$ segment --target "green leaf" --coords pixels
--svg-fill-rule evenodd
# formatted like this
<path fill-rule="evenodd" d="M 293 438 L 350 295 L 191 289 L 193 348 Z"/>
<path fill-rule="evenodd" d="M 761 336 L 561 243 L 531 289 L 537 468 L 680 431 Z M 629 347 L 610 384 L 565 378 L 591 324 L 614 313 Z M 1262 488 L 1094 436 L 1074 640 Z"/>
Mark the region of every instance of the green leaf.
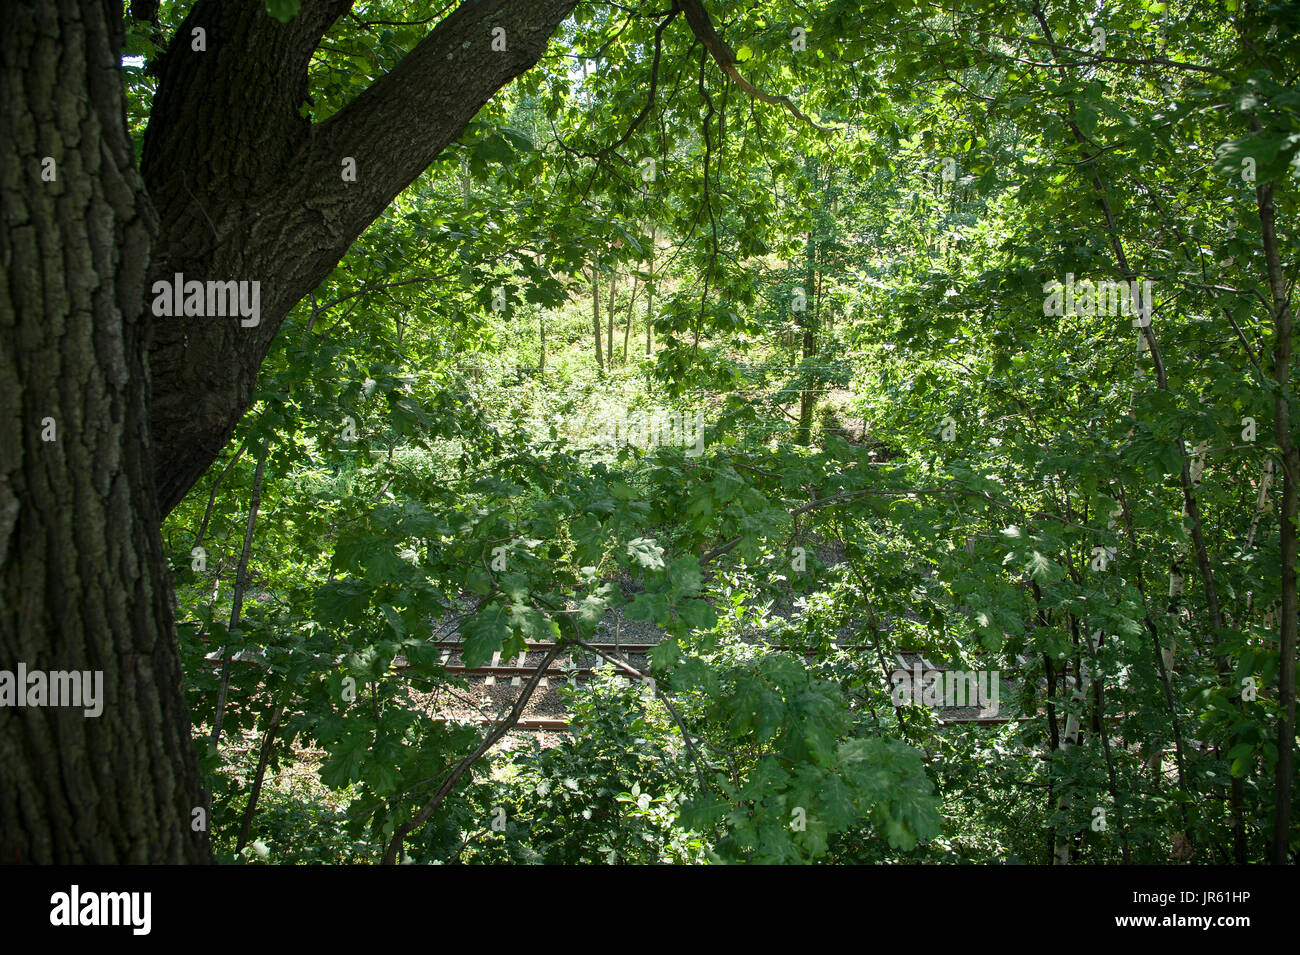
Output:
<path fill-rule="evenodd" d="M 480 611 L 462 625 L 463 649 L 463 660 L 466 667 L 479 667 L 492 658 L 493 654 L 501 650 L 510 633 L 506 615 L 503 609 L 497 604 L 493 603 Z"/>
<path fill-rule="evenodd" d="M 635 560 L 638 565 L 644 568 L 654 570 L 664 568 L 663 549 L 652 540 L 647 538 L 636 538 L 627 543 L 627 554 Z"/>
<path fill-rule="evenodd" d="M 340 789 L 359 779 L 371 747 L 372 737 L 371 730 L 361 729 L 344 736 L 330 751 L 330 756 L 322 766 L 320 772 L 321 781 L 331 788 Z"/>
<path fill-rule="evenodd" d="M 716 611 L 707 601 L 698 599 L 686 599 L 677 605 L 677 611 L 682 620 L 695 630 L 708 630 L 715 626 L 717 619 Z"/>
<path fill-rule="evenodd" d="M 370 589 L 364 582 L 344 579 L 327 582 L 318 589 L 315 598 L 315 610 L 317 618 L 324 623 L 335 626 L 358 623 L 369 606 Z"/>
<path fill-rule="evenodd" d="M 1065 569 L 1049 559 L 1038 551 L 1033 551 L 1027 563 L 1025 568 L 1039 584 L 1050 584 L 1062 580 L 1066 575 Z"/>
<path fill-rule="evenodd" d="M 300 0 L 266 0 L 266 8 L 269 15 L 281 22 L 287 23 L 295 17 L 300 11 Z"/>

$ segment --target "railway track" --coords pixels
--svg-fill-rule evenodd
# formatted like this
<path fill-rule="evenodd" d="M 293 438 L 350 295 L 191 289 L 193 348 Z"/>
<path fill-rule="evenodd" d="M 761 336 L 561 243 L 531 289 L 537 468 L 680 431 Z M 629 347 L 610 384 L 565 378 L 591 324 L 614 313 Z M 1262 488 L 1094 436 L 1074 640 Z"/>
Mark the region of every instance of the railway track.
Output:
<path fill-rule="evenodd" d="M 530 642 L 510 660 L 503 660 L 502 652 L 495 653 L 489 663 L 471 667 L 463 663 L 463 642 L 453 639 L 440 639 L 432 643 L 439 652 L 441 669 L 447 673 L 478 681 L 481 687 L 505 686 L 520 687 L 534 676 L 544 657 L 555 648 L 554 642 Z M 623 660 L 628 668 L 645 669 L 641 662 L 658 643 L 618 641 L 573 648 L 550 662 L 538 683 L 538 689 L 549 689 L 551 682 L 586 681 L 609 662 L 593 649 Z M 921 651 L 900 650 L 895 653 L 896 668 L 892 673 L 903 672 L 911 676 L 918 672 L 925 676 L 944 673 L 948 669 L 928 662 Z M 561 714 L 553 716 L 530 716 L 519 719 L 511 731 L 567 733 L 573 728 L 568 718 Z M 939 718 L 939 725 L 968 725 L 991 726 L 1028 722 L 1042 717 L 975 716 L 951 714 Z M 825 652 L 825 647 L 801 647 L 784 644 L 755 644 L 766 649 L 801 652 L 809 657 Z M 852 652 L 877 650 L 876 646 L 868 644 L 835 644 L 830 649 Z M 393 663 L 392 670 L 399 675 L 412 668 L 400 655 Z M 462 720 L 485 726 L 495 725 L 498 720 L 481 716 Z M 257 664 L 262 662 L 251 655 L 238 654 L 232 659 Z M 215 666 L 220 666 L 219 657 L 214 653 L 208 656 Z"/>
<path fill-rule="evenodd" d="M 1044 714 L 1029 717 L 962 717 L 942 718 L 938 721 L 940 725 L 970 725 L 991 726 L 1030 722 L 1043 719 Z M 518 720 L 513 729 L 521 731 L 538 732 L 568 732 L 572 725 L 568 720 L 557 718 L 528 718 Z M 477 722 L 482 726 L 494 726 L 496 721 L 481 717 Z M 1120 717 L 1108 717 L 1109 720 L 1118 720 Z"/>
<path fill-rule="evenodd" d="M 528 642 L 524 651 L 515 655 L 513 663 L 503 661 L 501 652 L 495 653 L 490 663 L 472 667 L 454 661 L 454 657 L 460 655 L 464 645 L 458 640 L 438 640 L 433 644 L 440 652 L 442 669 L 446 672 L 472 678 L 484 678 L 485 685 L 492 686 L 499 679 L 509 679 L 512 685 L 520 685 L 521 681 L 531 677 L 537 668 L 526 659 L 533 654 L 545 654 L 554 648 L 554 642 Z M 587 678 L 593 675 L 605 661 L 599 655 L 583 648 L 576 648 L 566 655 L 567 662 L 553 662 L 546 670 L 543 680 L 575 678 Z M 644 658 L 657 643 L 644 643 L 621 642 L 594 644 L 601 651 L 624 658 Z M 776 650 L 802 650 L 808 657 L 823 652 L 822 648 L 800 648 L 779 644 L 766 646 Z M 850 651 L 875 649 L 871 645 L 845 644 L 837 645 L 833 649 Z M 410 668 L 400 656 L 394 664 L 394 670 L 400 672 Z M 591 664 L 579 664 L 572 661 L 586 657 L 596 658 Z M 935 672 L 936 668 L 928 667 L 926 673 Z"/>
<path fill-rule="evenodd" d="M 528 643 L 524 652 L 517 655 L 515 664 L 500 664 L 498 653 L 491 664 L 471 668 L 450 661 L 462 648 L 458 641 L 447 640 L 436 643 L 442 654 L 444 671 L 470 677 L 482 677 L 485 686 L 491 686 L 496 678 L 509 678 L 515 687 L 535 675 L 537 667 L 528 665 L 527 658 L 530 654 L 545 654 L 554 648 L 554 643 Z M 556 678 L 580 681 L 589 677 L 608 662 L 588 648 L 577 648 L 569 655 L 567 663 L 551 663 L 539 683 L 539 688 L 548 685 L 548 680 Z M 514 725 L 511 731 L 565 733 L 573 730 L 573 724 L 563 715 L 522 717 Z M 1037 717 L 1015 717 L 984 715 L 950 715 L 938 718 L 940 725 L 969 725 L 992 726 L 1031 721 Z M 929 663 L 921 653 L 907 653 L 914 659 L 908 662 L 901 651 L 895 658 L 898 665 L 893 672 L 903 672 L 912 677 L 919 672 L 926 676 L 945 673 L 946 668 Z M 593 644 L 594 648 L 626 661 L 645 657 L 657 643 Z M 765 645 L 778 650 L 802 650 L 808 656 L 819 654 L 822 649 L 793 647 L 785 645 Z M 873 646 L 842 644 L 834 647 L 841 650 L 872 650 Z M 481 717 L 470 721 L 486 727 L 496 725 L 497 720 Z M 593 658 L 590 664 L 573 662 L 580 658 Z M 631 678 L 631 673 L 619 673 L 625 680 Z"/>
<path fill-rule="evenodd" d="M 440 652 L 442 669 L 446 672 L 472 678 L 482 678 L 486 686 L 493 686 L 498 679 L 508 679 L 515 686 L 532 677 L 540 663 L 529 665 L 529 655 L 546 655 L 556 646 L 550 642 L 528 642 L 524 651 L 515 655 L 513 663 L 503 662 L 501 652 L 494 653 L 490 663 L 472 667 L 453 661 L 453 655 L 459 655 L 464 647 L 459 641 L 441 640 L 434 643 Z M 540 685 L 547 686 L 550 680 L 585 679 L 594 675 L 602 662 L 598 655 L 576 647 L 562 659 L 554 661 L 547 667 Z M 627 658 L 645 657 L 656 644 L 650 643 L 599 644 L 601 650 Z M 399 672 L 409 668 L 400 656 L 394 664 L 394 669 Z M 590 663 L 577 663 L 578 658 L 593 658 Z"/>

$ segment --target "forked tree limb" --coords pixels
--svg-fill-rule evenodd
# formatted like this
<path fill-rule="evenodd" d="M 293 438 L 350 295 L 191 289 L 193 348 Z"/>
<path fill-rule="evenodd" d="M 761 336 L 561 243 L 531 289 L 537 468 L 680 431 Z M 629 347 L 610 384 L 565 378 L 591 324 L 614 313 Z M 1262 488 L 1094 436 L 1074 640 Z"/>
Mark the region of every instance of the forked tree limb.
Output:
<path fill-rule="evenodd" d="M 707 792 L 708 788 L 704 764 L 678 711 L 672 702 L 654 680 L 632 666 L 621 658 L 608 653 L 598 645 L 577 639 L 577 645 L 610 662 L 629 675 L 643 682 L 648 682 L 653 692 L 664 704 L 677 726 L 696 771 L 702 793 Z"/>
<path fill-rule="evenodd" d="M 267 16 L 264 0 L 196 0 L 164 53 L 154 60 L 158 78 L 140 168 L 157 216 L 157 234 L 145 281 L 145 292 L 161 279 L 258 281 L 261 307 L 255 324 L 183 321 L 154 315 L 147 305 L 143 321 L 150 327 L 151 435 L 160 511 L 170 512 L 218 455 L 255 397 L 258 372 L 289 309 L 327 278 L 356 238 L 452 143 L 495 92 L 536 63 L 577 0 L 471 0 L 444 16 L 399 62 L 328 119 L 313 123 L 299 112 L 308 103 L 310 63 L 321 41 L 352 0 L 304 0 L 298 15 L 284 25 Z"/>
<path fill-rule="evenodd" d="M 717 32 L 701 0 L 677 0 L 694 34 L 703 44 L 722 71 L 747 93 L 760 101 L 785 108 L 796 118 L 819 131 L 827 133 L 834 132 L 833 128 L 821 125 L 802 112 L 788 97 L 772 95 L 758 88 L 740 73 L 735 53 Z"/>
<path fill-rule="evenodd" d="M 475 750 L 459 762 L 432 797 L 410 821 L 398 827 L 387 847 L 383 859 L 383 864 L 395 864 L 401 851 L 404 839 L 428 820 L 450 792 L 480 758 L 515 726 L 552 661 L 565 645 L 563 641 L 556 641 L 536 669 L 508 714 L 479 745 Z"/>

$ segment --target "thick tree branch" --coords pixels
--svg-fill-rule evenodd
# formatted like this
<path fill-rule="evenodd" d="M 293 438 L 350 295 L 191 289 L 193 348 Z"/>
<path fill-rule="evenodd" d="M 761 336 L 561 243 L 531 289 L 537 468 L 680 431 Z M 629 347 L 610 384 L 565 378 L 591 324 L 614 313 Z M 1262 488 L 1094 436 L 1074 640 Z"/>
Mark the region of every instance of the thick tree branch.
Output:
<path fill-rule="evenodd" d="M 301 14 L 286 25 L 267 16 L 263 0 L 198 0 L 164 58 L 142 166 L 162 223 L 148 282 L 184 275 L 185 281 L 259 281 L 260 313 L 250 327 L 233 318 L 147 317 L 154 333 L 149 357 L 152 380 L 151 424 L 161 511 L 170 511 L 218 455 L 252 399 L 257 374 L 288 311 L 326 278 L 358 236 L 465 128 L 484 103 L 506 83 L 535 64 L 577 0 L 470 0 L 445 17 L 397 66 L 330 119 L 314 127 L 298 114 L 307 97 L 306 66 L 325 31 L 351 5 L 350 0 L 305 0 Z M 207 51 L 192 50 L 192 30 L 202 26 L 207 36 Z M 493 49 L 495 27 L 504 30 L 505 50 Z M 343 177 L 344 161 L 355 164 L 355 180 Z"/>

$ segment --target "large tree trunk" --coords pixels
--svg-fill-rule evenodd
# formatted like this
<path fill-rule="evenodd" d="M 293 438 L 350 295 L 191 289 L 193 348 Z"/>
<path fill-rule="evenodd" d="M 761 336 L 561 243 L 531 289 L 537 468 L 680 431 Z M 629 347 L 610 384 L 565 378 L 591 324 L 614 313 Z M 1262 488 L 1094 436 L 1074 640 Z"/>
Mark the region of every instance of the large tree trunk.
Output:
<path fill-rule="evenodd" d="M 0 9 L 0 256 L 0 392 L 0 669 L 102 671 L 102 714 L 88 717 L 82 707 L 0 707 L 0 861 L 49 863 L 201 862 L 210 859 L 206 813 L 184 696 L 149 453 L 142 305 L 155 217 L 142 185 L 125 125 L 120 66 L 121 4 L 72 0 L 9 0 Z M 43 158 L 53 158 L 54 181 L 43 181 Z M 198 830 L 191 825 L 195 808 L 205 808 Z"/>

